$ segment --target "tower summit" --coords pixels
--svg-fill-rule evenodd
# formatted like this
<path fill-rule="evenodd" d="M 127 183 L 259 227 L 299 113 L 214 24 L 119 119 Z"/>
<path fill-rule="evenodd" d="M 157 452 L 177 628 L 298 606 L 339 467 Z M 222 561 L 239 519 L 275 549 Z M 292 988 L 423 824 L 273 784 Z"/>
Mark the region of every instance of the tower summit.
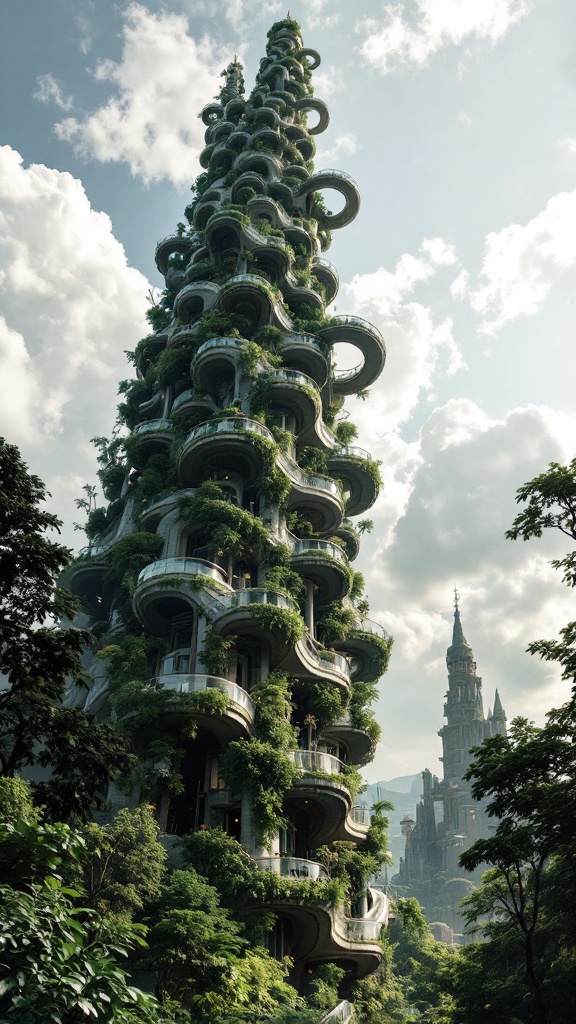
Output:
<path fill-rule="evenodd" d="M 366 451 L 350 445 L 356 432 L 341 414 L 345 398 L 375 382 L 384 367 L 385 347 L 378 330 L 360 317 L 327 315 L 326 309 L 338 292 L 338 272 L 324 257 L 334 230 L 350 224 L 360 208 L 357 185 L 344 171 L 314 171 L 315 137 L 329 125 L 328 107 L 312 94 L 312 72 L 320 63 L 318 52 L 304 47 L 298 25 L 289 18 L 273 25 L 253 90 L 246 98 L 241 66 L 235 59 L 225 70 L 219 96 L 204 107 L 205 145 L 185 222 L 156 246 L 156 263 L 167 287 L 148 315 L 153 331 L 139 342 L 134 357 L 137 378 L 124 384 L 118 427 L 130 431 L 126 440 L 101 443 L 101 480 L 110 503 L 90 532 L 91 543 L 70 571 L 69 586 L 81 597 L 84 621 L 100 636 L 90 692 L 69 695 L 103 719 L 115 715 L 140 761 L 133 780 L 133 799 L 153 804 L 163 836 L 185 836 L 191 863 L 215 882 L 210 870 L 225 842 L 244 849 L 242 894 L 276 920 L 266 939 L 272 955 L 293 958 L 295 984 L 317 962 L 339 962 L 351 978 L 366 975 L 381 962 L 380 931 L 387 918 L 388 898 L 370 887 L 368 879 L 385 855 L 368 810 L 355 806 L 360 766 L 370 758 L 380 731 L 369 709 L 389 657 L 391 639 L 358 611 L 363 579 L 352 567 L 360 545 L 352 519 L 373 505 L 381 483 L 377 465 Z M 343 899 L 336 908 L 317 850 L 339 841 L 357 844 Z M 334 370 L 333 356 L 339 343 L 355 346 L 359 359 L 353 371 Z M 340 195 L 340 210 L 328 213 L 321 194 L 326 189 Z M 120 807 L 127 798 L 113 791 L 111 805 Z M 311 899 L 310 879 L 320 886 Z M 230 876 L 227 895 L 239 882 Z"/>

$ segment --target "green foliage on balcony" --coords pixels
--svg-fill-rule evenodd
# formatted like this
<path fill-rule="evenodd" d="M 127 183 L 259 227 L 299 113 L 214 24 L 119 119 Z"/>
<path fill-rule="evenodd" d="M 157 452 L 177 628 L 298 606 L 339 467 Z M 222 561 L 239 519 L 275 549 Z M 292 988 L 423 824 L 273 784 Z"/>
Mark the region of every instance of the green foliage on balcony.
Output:
<path fill-rule="evenodd" d="M 198 340 L 194 339 L 182 345 L 171 346 L 164 349 L 153 364 L 149 368 L 146 373 L 146 382 L 154 390 L 181 382 L 185 385 L 190 382 L 190 362 L 201 344 Z"/>
<path fill-rule="evenodd" d="M 319 611 L 316 624 L 318 636 L 323 643 L 329 645 L 346 640 L 356 623 L 356 617 L 352 609 L 343 607 L 341 602 L 332 602 L 325 608 Z"/>
<path fill-rule="evenodd" d="M 250 329 L 250 322 L 249 318 L 237 313 L 228 313 L 218 310 L 208 310 L 201 316 L 197 333 L 198 342 L 202 343 L 216 337 L 223 337 L 234 336 L 239 337 L 248 333 Z"/>
<path fill-rule="evenodd" d="M 340 688 L 331 683 L 324 680 L 308 680 L 305 685 L 304 694 L 304 716 L 310 713 L 316 721 L 316 728 L 320 732 L 343 715 L 346 705 L 346 699 Z"/>
<path fill-rule="evenodd" d="M 211 557 L 232 554 L 239 558 L 250 556 L 269 545 L 269 531 L 260 518 L 228 501 L 219 485 L 213 481 L 205 481 L 196 491 L 193 496 L 181 498 L 178 503 L 179 516 L 183 519 L 203 526 L 210 536 L 209 547 Z"/>
<path fill-rule="evenodd" d="M 300 615 L 296 610 L 267 605 L 252 605 L 251 610 L 254 618 L 261 627 L 274 638 L 275 636 L 293 646 L 304 636 L 304 625 Z"/>

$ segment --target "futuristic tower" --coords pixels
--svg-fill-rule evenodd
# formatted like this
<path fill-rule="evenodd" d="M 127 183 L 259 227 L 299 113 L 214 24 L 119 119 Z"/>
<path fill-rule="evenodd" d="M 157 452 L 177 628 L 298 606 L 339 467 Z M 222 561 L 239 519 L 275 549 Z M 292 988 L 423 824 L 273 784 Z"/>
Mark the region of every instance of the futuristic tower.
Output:
<path fill-rule="evenodd" d="M 326 105 L 312 95 L 311 73 L 321 61 L 316 51 L 304 49 L 297 24 L 288 19 L 273 26 L 253 92 L 245 99 L 240 65 L 235 60 L 226 70 L 220 96 L 202 110 L 206 143 L 185 224 L 158 244 L 155 258 L 167 288 L 149 316 L 155 331 L 141 341 L 134 355 L 137 379 L 123 383 L 120 421 L 131 433 L 101 445 L 101 479 L 110 505 L 90 518 L 91 543 L 71 569 L 68 586 L 81 597 L 85 620 L 101 638 L 89 667 L 94 681 L 89 693 L 69 696 L 104 719 L 112 715 L 131 736 L 142 762 L 133 799 L 153 802 L 162 831 L 170 836 L 219 827 L 242 844 L 255 869 L 292 879 L 291 895 L 268 902 L 278 921 L 269 942 L 276 956 L 292 955 L 298 968 L 324 960 L 336 961 L 358 978 L 379 964 L 378 936 L 387 918 L 387 898 L 363 882 L 339 907 L 299 902 L 298 884 L 327 876 L 314 851 L 339 839 L 363 847 L 369 842 L 370 812 L 354 803 L 359 767 L 369 759 L 379 732 L 368 707 L 389 658 L 390 640 L 379 625 L 365 618 L 361 576 L 350 567 L 359 550 L 359 532 L 348 517 L 362 515 L 376 500 L 380 479 L 377 465 L 366 451 L 346 443 L 355 436 L 342 411 L 344 398 L 372 385 L 384 367 L 385 347 L 378 330 L 360 318 L 325 314 L 339 287 L 336 269 L 322 257 L 334 229 L 346 226 L 359 211 L 358 187 L 347 174 L 337 170 L 313 171 L 314 139 L 330 122 Z M 343 373 L 334 368 L 333 353 L 340 342 L 358 349 L 357 366 Z M 339 213 L 327 212 L 319 190 L 335 190 L 344 200 Z M 117 791 L 110 794 L 112 808 L 128 801 Z"/>

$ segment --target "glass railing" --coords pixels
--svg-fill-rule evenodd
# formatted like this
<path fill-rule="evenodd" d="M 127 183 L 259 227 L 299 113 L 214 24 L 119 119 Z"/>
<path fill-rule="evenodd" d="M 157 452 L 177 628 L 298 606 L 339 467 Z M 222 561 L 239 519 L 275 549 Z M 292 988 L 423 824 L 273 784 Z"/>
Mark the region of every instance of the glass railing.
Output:
<path fill-rule="evenodd" d="M 371 454 L 365 450 L 355 446 L 347 446 L 343 445 L 337 447 L 334 452 L 328 453 L 332 457 L 345 456 L 358 459 L 367 460 L 371 460 Z"/>
<path fill-rule="evenodd" d="M 316 350 L 325 358 L 325 354 L 319 339 L 312 335 L 304 333 L 286 333 L 282 340 L 284 344 L 294 344 L 310 346 Z"/>
<path fill-rule="evenodd" d="M 371 633 L 384 639 L 388 639 L 389 635 L 382 625 L 372 620 L 366 618 L 360 619 L 360 624 L 355 627 L 359 632 Z"/>
<path fill-rule="evenodd" d="M 350 666 L 348 658 L 336 652 L 330 651 L 329 652 L 318 649 L 311 639 L 307 636 L 307 648 L 309 652 L 318 663 L 322 670 L 335 670 L 345 677 L 349 682 L 350 676 Z"/>
<path fill-rule="evenodd" d="M 137 582 L 139 586 L 150 579 L 166 576 L 205 576 L 222 583 L 227 583 L 227 575 L 224 570 L 215 564 L 204 560 L 180 557 L 176 557 L 153 561 L 140 572 Z"/>
<path fill-rule="evenodd" d="M 284 380 L 301 384 L 310 387 L 316 392 L 318 391 L 316 382 L 306 374 L 299 371 L 286 368 L 275 370 L 275 376 L 280 380 Z"/>
<path fill-rule="evenodd" d="M 288 856 L 254 858 L 254 862 L 260 871 L 269 871 L 280 876 L 300 879 L 323 880 L 329 878 L 322 865 L 314 861 Z"/>
<path fill-rule="evenodd" d="M 359 824 L 370 826 L 371 822 L 371 813 L 370 808 L 361 806 L 354 806 L 352 809 L 351 814 L 353 821 Z"/>
<path fill-rule="evenodd" d="M 311 266 L 311 272 L 313 273 L 315 268 L 318 267 L 322 268 L 330 272 L 338 282 L 338 273 L 335 267 L 329 261 L 324 258 L 319 257 L 315 257 Z"/>
<path fill-rule="evenodd" d="M 307 539 L 294 540 L 292 543 L 292 555 L 304 555 L 309 552 L 320 551 L 329 555 L 344 565 L 348 564 L 347 556 L 339 546 L 329 541 L 311 538 Z"/>
<path fill-rule="evenodd" d="M 331 493 L 339 502 L 342 501 L 341 492 L 340 488 L 336 481 L 308 474 L 295 463 L 289 459 L 282 453 L 280 453 L 277 460 L 278 463 L 290 479 L 308 488 L 319 489 Z"/>
<path fill-rule="evenodd" d="M 266 605 L 273 605 L 277 607 L 298 611 L 298 605 L 293 599 L 282 593 L 273 590 L 262 588 L 248 588 L 243 590 L 237 591 L 232 595 L 226 599 L 228 608 L 235 607 L 246 607 L 253 604 Z"/>
<path fill-rule="evenodd" d="M 380 332 L 374 325 L 360 317 L 352 315 L 338 315 L 334 317 L 334 323 L 329 324 L 325 329 L 329 329 L 330 327 L 345 326 L 355 327 L 369 334 L 377 339 L 384 345 L 384 341 Z"/>
<path fill-rule="evenodd" d="M 224 336 L 211 339 L 205 342 L 200 346 L 195 355 L 194 360 L 195 361 L 205 352 L 215 348 L 222 348 L 241 349 L 245 344 L 244 340 L 239 337 L 232 337 Z"/>
<path fill-rule="evenodd" d="M 150 420 L 139 424 L 132 430 L 132 436 L 140 436 L 140 435 L 152 432 L 157 432 L 172 431 L 173 427 L 171 422 L 168 419 L 161 418 Z"/>
<path fill-rule="evenodd" d="M 211 421 L 201 424 L 193 429 L 188 435 L 186 443 L 189 443 L 201 437 L 219 433 L 242 432 L 253 432 L 259 434 L 272 442 L 274 441 L 273 435 L 266 427 L 256 421 L 251 420 L 243 417 L 232 417 L 221 421 L 213 422 Z"/>
<path fill-rule="evenodd" d="M 343 763 L 335 756 L 324 752 L 309 750 L 298 749 L 287 752 L 289 757 L 296 766 L 309 773 L 321 772 L 330 775 L 339 775 L 343 768 Z"/>
<path fill-rule="evenodd" d="M 254 706 L 248 693 L 236 684 L 226 679 L 210 675 L 178 673 L 172 673 L 165 671 L 156 678 L 163 688 L 175 691 L 179 693 L 196 693 L 211 689 L 215 689 L 227 695 L 232 702 L 245 710 L 252 720 L 254 716 Z M 169 659 L 165 659 L 163 666 L 164 669 Z"/>
<path fill-rule="evenodd" d="M 338 930 L 347 941 L 352 942 L 379 942 L 382 926 L 379 922 L 342 917 L 337 919 L 338 923 Z"/>

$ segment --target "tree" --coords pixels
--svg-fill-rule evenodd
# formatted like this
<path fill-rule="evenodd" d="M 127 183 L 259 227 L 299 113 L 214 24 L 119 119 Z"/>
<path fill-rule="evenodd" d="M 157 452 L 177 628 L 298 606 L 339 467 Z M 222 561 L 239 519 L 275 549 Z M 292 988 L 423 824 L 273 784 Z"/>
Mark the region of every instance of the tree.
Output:
<path fill-rule="evenodd" d="M 545 530 L 558 531 L 576 542 L 576 457 L 567 467 L 556 463 L 550 463 L 548 470 L 523 485 L 517 490 L 516 503 L 526 503 L 526 507 L 515 519 L 505 537 L 515 540 L 521 537 L 524 541 L 541 536 Z M 528 652 L 538 654 L 545 660 L 558 662 L 562 666 L 563 678 L 576 680 L 576 622 L 571 621 L 560 631 L 561 641 L 541 640 L 530 643 Z M 552 560 L 552 567 L 563 570 L 563 581 L 570 587 L 576 586 L 576 551 L 572 551 L 562 558 Z"/>
<path fill-rule="evenodd" d="M 51 784 L 42 786 L 39 796 L 54 817 L 86 817 L 95 798 L 104 793 L 110 779 L 126 772 L 131 761 L 123 743 L 109 725 L 97 725 L 81 710 L 61 707 L 67 680 L 84 681 L 80 657 L 91 636 L 87 631 L 54 623 L 72 618 L 76 601 L 56 580 L 71 558 L 70 550 L 45 536 L 46 530 L 59 530 L 61 524 L 57 517 L 41 507 L 47 495 L 43 482 L 28 471 L 17 450 L 0 437 L 0 672 L 6 675 L 9 687 L 0 692 L 0 776 L 12 777 L 17 771 L 36 763 L 53 768 Z"/>

